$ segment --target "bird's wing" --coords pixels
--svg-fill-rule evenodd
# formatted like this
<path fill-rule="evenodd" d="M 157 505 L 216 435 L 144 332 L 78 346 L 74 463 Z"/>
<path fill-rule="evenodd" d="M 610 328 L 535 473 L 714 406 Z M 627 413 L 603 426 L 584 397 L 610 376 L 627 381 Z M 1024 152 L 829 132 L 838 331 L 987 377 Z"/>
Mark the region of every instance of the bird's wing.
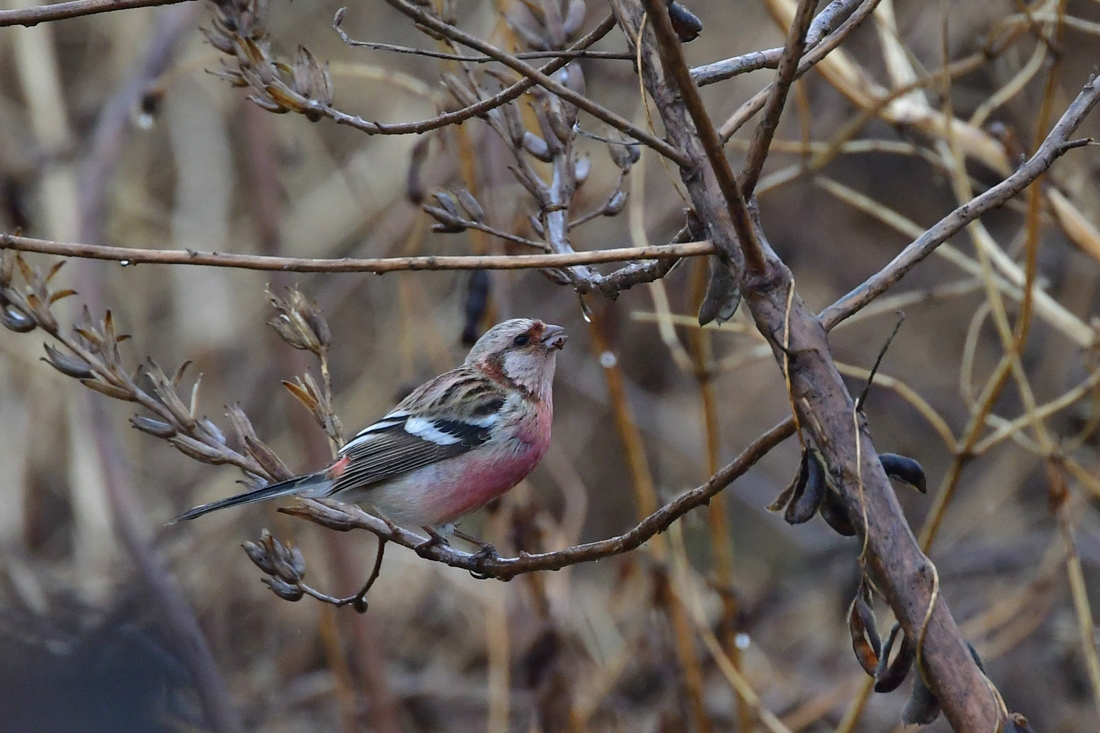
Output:
<path fill-rule="evenodd" d="M 466 374 L 457 370 L 427 383 L 413 392 L 385 417 L 365 428 L 340 449 L 338 465 L 346 458 L 344 467 L 334 481 L 331 493 L 357 488 L 364 488 L 442 460 L 460 455 L 488 441 L 499 422 L 499 413 L 507 397 L 500 386 L 473 373 Z"/>

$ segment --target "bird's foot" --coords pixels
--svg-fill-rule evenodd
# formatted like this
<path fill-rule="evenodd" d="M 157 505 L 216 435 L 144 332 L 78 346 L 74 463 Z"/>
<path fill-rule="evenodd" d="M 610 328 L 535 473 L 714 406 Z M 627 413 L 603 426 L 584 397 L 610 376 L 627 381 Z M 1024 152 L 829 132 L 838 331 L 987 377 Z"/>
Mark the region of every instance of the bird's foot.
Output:
<path fill-rule="evenodd" d="M 476 579 L 487 579 L 493 576 L 483 572 L 482 569 L 486 561 L 493 561 L 503 559 L 493 545 L 478 538 L 456 529 L 452 534 L 462 540 L 479 547 L 479 550 L 473 554 L 474 568 L 469 571 L 472 577 Z"/>
<path fill-rule="evenodd" d="M 422 528 L 428 535 L 428 539 L 417 545 L 414 549 L 418 555 L 425 556 L 431 550 L 439 546 L 450 546 L 446 537 L 434 528 L 429 526 L 423 526 Z"/>

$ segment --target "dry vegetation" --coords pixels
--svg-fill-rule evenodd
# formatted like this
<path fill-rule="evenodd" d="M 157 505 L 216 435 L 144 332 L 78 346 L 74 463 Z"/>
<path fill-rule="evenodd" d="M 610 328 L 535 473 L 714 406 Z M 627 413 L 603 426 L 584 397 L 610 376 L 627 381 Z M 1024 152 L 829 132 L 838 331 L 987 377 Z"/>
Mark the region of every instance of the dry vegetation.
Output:
<path fill-rule="evenodd" d="M 803 53 L 787 30 L 814 3 L 690 1 L 703 33 L 681 47 L 738 181 L 679 175 L 704 160 L 676 76 L 668 28 L 649 17 L 640 54 L 633 39 L 645 3 L 595 0 L 369 2 L 350 7 L 333 28 L 339 2 L 153 2 L 35 25 L 36 11 L 12 0 L 0 14 L 0 229 L 4 260 L 0 277 L 0 595 L 0 731 L 696 731 L 885 731 L 901 726 L 916 669 L 896 692 L 878 695 L 853 653 L 849 604 L 878 590 L 861 617 L 887 633 L 895 615 L 924 645 L 924 678 L 949 698 L 932 730 L 1026 730 L 1086 733 L 1100 725 L 1100 675 L 1093 615 L 1100 609 L 1100 479 L 1097 451 L 1096 287 L 1100 279 L 1100 157 L 1081 140 L 1096 131 L 1097 1 L 833 2 L 853 27 L 814 23 L 803 64 L 813 67 L 791 85 L 771 83 Z M 464 544 L 416 555 L 413 537 L 367 516 L 314 503 L 295 509 L 313 524 L 261 504 L 166 528 L 179 510 L 240 490 L 237 484 L 323 466 L 340 429 L 368 423 L 421 381 L 456 364 L 485 324 L 521 314 L 564 325 L 571 340 L 559 359 L 553 448 L 532 477 L 461 527 L 495 544 L 505 559 L 475 565 Z M 918 458 L 929 480 L 927 496 L 898 485 L 898 501 L 936 571 L 910 572 L 902 527 L 868 440 L 852 441 L 851 403 L 821 386 L 831 359 L 858 396 L 901 311 L 906 315 L 862 408 L 875 449 Z M 365 613 L 306 598 L 290 604 L 272 594 L 239 546 L 265 529 L 302 552 L 309 588 L 336 596 L 355 593 L 390 540 Z M 793 527 L 768 508 L 799 470 L 800 442 L 790 437 L 794 406 L 805 442 L 825 464 L 859 537 L 841 537 L 820 517 Z M 632 263 L 577 265 L 576 252 L 670 244 Z M 735 288 L 714 250 L 734 264 L 746 302 L 731 321 L 699 327 L 699 311 L 728 311 Z M 747 240 L 766 235 L 755 254 L 771 272 L 793 272 L 798 298 L 774 300 Z M 530 71 L 592 34 L 595 52 L 541 78 Z M 952 663 L 954 623 L 984 661 L 985 674 Z M 831 355 L 812 351 L 812 312 L 830 329 Z M 509 269 L 530 254 L 561 255 L 550 269 Z M 356 45 L 373 40 L 436 52 L 442 59 Z M 230 268 L 161 263 L 163 249 Z M 297 570 L 284 570 L 280 596 L 297 598 Z M 488 255 L 487 261 L 394 260 L 426 256 Z M 482 102 L 527 78 L 515 101 Z M 446 115 L 476 104 L 481 114 L 454 125 Z M 753 228 L 741 199 L 756 196 L 760 220 Z M 672 9 L 683 39 L 692 19 Z M 920 248 L 923 263 L 890 261 Z M 299 377 L 298 400 L 279 385 Z M 102 2 L 77 0 L 74 16 Z M 829 32 L 843 42 L 823 56 Z M 488 64 L 477 54 L 510 51 Z"/>

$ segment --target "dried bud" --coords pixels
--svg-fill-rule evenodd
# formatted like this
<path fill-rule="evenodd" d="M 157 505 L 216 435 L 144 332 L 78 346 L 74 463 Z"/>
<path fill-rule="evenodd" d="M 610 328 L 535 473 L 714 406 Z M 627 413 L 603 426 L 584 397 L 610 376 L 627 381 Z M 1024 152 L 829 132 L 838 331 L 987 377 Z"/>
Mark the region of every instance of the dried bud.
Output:
<path fill-rule="evenodd" d="M 184 454 L 198 461 L 215 465 L 224 464 L 227 460 L 225 454 L 216 448 L 184 435 L 176 435 L 169 437 L 168 441 Z"/>
<path fill-rule="evenodd" d="M 627 171 L 637 162 L 640 157 L 640 149 L 637 144 L 625 143 L 613 143 L 609 145 L 609 151 L 613 160 L 621 170 Z"/>
<path fill-rule="evenodd" d="M 278 313 L 268 322 L 289 345 L 297 349 L 307 350 L 319 355 L 328 347 L 331 337 L 327 323 L 316 304 L 308 300 L 300 290 L 293 288 L 286 299 L 281 299 L 267 291 L 269 301 Z"/>
<path fill-rule="evenodd" d="M 483 209 L 477 200 L 468 189 L 463 187 L 456 191 L 456 196 L 459 204 L 467 214 L 470 219 L 478 223 L 483 223 L 485 219 L 485 214 Z"/>
<path fill-rule="evenodd" d="M 553 158 L 553 154 L 545 139 L 527 130 L 523 135 L 522 140 L 522 146 L 525 151 L 533 157 L 542 162 L 551 162 Z"/>
<path fill-rule="evenodd" d="M 126 389 L 104 382 L 93 379 L 81 379 L 81 383 L 92 390 L 105 395 L 109 397 L 123 401 L 133 401 L 133 395 Z"/>
<path fill-rule="evenodd" d="M 621 190 L 617 190 L 608 201 L 604 208 L 604 214 L 608 216 L 616 216 L 622 211 L 625 206 L 628 196 L 626 192 Z"/>
<path fill-rule="evenodd" d="M 291 602 L 295 602 L 301 599 L 303 595 L 303 591 L 299 587 L 290 584 L 276 577 L 270 577 L 261 579 L 276 595 L 283 599 Z"/>
<path fill-rule="evenodd" d="M 79 379 L 94 378 L 94 373 L 87 361 L 76 355 L 65 354 L 48 343 L 43 344 L 48 356 L 42 359 L 65 375 Z"/>
<path fill-rule="evenodd" d="M 578 187 L 586 181 L 591 169 L 591 162 L 589 156 L 585 155 L 577 158 L 574 163 L 574 177 Z"/>
<path fill-rule="evenodd" d="M 133 427 L 141 431 L 162 439 L 170 438 L 176 434 L 176 428 L 168 423 L 143 416 L 133 416 L 129 419 Z"/>
<path fill-rule="evenodd" d="M 270 536 L 266 530 L 264 530 L 260 543 L 249 541 L 244 542 L 242 546 L 249 558 L 260 570 L 269 575 L 274 575 L 275 571 L 274 566 L 270 558 L 269 552 L 266 541 Z"/>
<path fill-rule="evenodd" d="M 321 66 L 311 52 L 303 46 L 299 46 L 297 57 L 292 73 L 293 89 L 306 98 L 317 102 L 325 106 L 331 105 L 334 99 L 334 91 L 330 76 L 327 68 Z M 306 110 L 305 115 L 312 121 L 318 121 L 321 117 L 320 113 Z"/>

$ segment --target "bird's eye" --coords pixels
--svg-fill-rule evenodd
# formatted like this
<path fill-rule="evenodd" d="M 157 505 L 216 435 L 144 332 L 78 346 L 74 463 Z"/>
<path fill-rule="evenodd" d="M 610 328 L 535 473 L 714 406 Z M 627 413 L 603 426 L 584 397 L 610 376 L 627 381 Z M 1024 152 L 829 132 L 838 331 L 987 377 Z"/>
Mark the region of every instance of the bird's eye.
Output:
<path fill-rule="evenodd" d="M 530 336 L 526 332 L 515 337 L 513 342 L 517 346 L 524 346 L 528 344 L 530 340 Z"/>

